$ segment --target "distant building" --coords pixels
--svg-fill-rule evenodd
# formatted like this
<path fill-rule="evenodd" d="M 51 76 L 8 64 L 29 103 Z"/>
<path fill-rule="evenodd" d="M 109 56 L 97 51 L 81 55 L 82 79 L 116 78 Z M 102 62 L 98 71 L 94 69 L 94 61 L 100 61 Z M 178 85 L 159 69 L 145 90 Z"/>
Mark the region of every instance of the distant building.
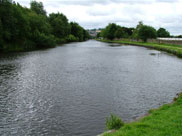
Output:
<path fill-rule="evenodd" d="M 100 33 L 102 31 L 100 30 L 96 30 L 96 33 Z"/>
<path fill-rule="evenodd" d="M 92 30 L 87 30 L 90 35 L 90 36 L 94 37 L 98 36 L 96 35 L 101 32 L 101 29 L 90 29 Z"/>
<path fill-rule="evenodd" d="M 169 44 L 178 45 L 182 45 L 182 38 L 157 38 L 157 43 Z"/>
<path fill-rule="evenodd" d="M 158 40 L 171 41 L 182 41 L 182 38 L 157 38 Z"/>

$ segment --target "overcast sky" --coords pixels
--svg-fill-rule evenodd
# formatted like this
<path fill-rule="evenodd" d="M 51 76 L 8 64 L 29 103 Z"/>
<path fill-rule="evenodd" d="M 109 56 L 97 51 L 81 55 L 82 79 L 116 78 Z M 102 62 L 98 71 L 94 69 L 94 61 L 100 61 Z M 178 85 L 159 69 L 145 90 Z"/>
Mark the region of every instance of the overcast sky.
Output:
<path fill-rule="evenodd" d="M 43 2 L 45 8 L 48 13 L 56 12 L 60 12 L 66 15 L 70 21 L 74 21 L 79 23 L 82 26 L 87 29 L 96 28 L 101 28 L 105 27 L 109 23 L 116 23 L 122 26 L 131 27 L 136 27 L 139 21 L 143 21 L 145 24 L 154 26 L 157 30 L 160 26 L 166 28 L 171 34 L 176 35 L 182 34 L 182 0 L 37 0 Z M 24 6 L 29 7 L 30 0 L 14 0 Z"/>

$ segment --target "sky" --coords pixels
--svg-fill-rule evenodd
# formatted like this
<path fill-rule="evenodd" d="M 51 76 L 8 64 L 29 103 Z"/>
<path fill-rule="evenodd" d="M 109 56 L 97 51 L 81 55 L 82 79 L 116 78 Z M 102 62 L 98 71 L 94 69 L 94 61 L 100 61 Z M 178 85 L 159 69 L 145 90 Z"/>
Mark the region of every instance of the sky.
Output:
<path fill-rule="evenodd" d="M 122 26 L 129 27 L 136 27 L 139 21 L 143 21 L 144 24 L 153 26 L 157 29 L 161 27 L 165 28 L 173 35 L 182 35 L 182 0 L 36 0 L 43 2 L 45 10 L 49 13 L 55 13 L 59 12 L 65 14 L 69 20 L 69 21 L 73 21 L 77 22 L 86 29 L 99 28 L 103 28 L 109 23 L 115 23 Z M 30 0 L 14 0 L 19 3 L 23 6 L 29 7 Z"/>

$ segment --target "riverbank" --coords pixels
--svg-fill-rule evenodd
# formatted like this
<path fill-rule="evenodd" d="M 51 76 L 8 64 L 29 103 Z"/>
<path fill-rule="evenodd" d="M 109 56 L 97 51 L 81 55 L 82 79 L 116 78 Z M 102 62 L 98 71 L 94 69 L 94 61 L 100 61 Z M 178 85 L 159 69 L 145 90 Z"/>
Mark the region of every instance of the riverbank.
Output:
<path fill-rule="evenodd" d="M 26 47 L 27 46 L 24 47 L 17 44 L 8 44 L 7 46 L 7 44 L 3 46 L 0 50 L 1 53 L 6 53 L 21 52 L 26 52 L 38 50 L 45 49 L 49 49 L 47 48 L 38 48 L 34 46 Z M 52 47 L 53 48 L 56 46 Z"/>
<path fill-rule="evenodd" d="M 4 47 L 0 49 L 0 53 L 7 53 L 22 52 L 26 52 L 40 50 L 44 50 L 54 48 L 58 46 L 60 46 L 64 44 L 75 43 L 73 42 L 77 42 L 79 41 L 75 41 L 71 42 L 64 42 L 57 44 L 54 45 L 49 47 L 39 47 L 39 48 L 35 46 L 21 46 L 17 44 L 12 45 L 12 44 L 7 45 L 3 46 Z M 80 41 L 83 42 L 88 41 L 86 40 L 84 41 Z"/>
<path fill-rule="evenodd" d="M 182 134 L 182 93 L 180 94 L 178 94 L 178 98 L 175 98 L 173 103 L 164 105 L 158 109 L 151 110 L 149 111 L 149 115 L 137 121 L 131 123 L 125 124 L 126 125 L 117 131 L 113 131 L 112 133 L 106 133 L 102 135 L 105 136 L 168 136 L 181 136 Z"/>
<path fill-rule="evenodd" d="M 98 41 L 112 43 L 117 43 L 127 45 L 131 45 L 145 47 L 154 49 L 167 52 L 175 55 L 181 58 L 182 58 L 182 45 L 178 45 L 166 44 L 164 44 L 150 43 L 138 42 L 133 41 L 121 40 L 100 40 Z"/>

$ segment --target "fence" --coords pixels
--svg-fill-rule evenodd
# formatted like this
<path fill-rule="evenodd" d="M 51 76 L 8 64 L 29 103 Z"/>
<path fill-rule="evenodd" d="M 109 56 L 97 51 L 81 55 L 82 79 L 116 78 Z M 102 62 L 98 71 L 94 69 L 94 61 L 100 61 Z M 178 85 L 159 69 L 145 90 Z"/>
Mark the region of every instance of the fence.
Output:
<path fill-rule="evenodd" d="M 159 43 L 166 44 L 170 44 L 177 45 L 181 45 L 182 47 L 182 38 L 158 38 L 156 39 L 148 39 L 147 42 L 154 43 L 158 43 L 161 44 Z M 130 41 L 138 41 L 136 40 L 130 39 L 132 40 Z M 141 40 L 137 40 L 140 41 L 141 43 Z"/>

